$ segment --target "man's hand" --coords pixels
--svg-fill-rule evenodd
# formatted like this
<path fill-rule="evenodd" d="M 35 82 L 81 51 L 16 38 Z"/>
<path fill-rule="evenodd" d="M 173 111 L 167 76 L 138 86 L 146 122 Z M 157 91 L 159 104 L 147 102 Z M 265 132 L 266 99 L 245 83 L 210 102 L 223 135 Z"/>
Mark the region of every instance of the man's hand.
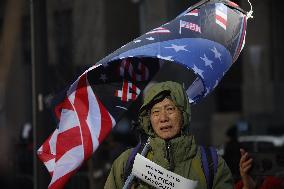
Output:
<path fill-rule="evenodd" d="M 240 174 L 243 182 L 243 189 L 255 189 L 256 185 L 255 181 L 253 179 L 248 173 L 250 169 L 252 166 L 253 159 L 249 157 L 249 155 L 244 149 L 240 149 L 241 157 L 239 165 L 240 170 Z"/>

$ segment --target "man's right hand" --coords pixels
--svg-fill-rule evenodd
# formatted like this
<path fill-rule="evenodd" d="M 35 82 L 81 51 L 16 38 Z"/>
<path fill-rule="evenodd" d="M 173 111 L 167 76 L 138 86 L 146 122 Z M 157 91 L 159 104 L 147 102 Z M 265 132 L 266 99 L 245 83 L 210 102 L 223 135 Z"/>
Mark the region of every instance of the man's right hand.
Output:
<path fill-rule="evenodd" d="M 250 169 L 252 166 L 253 159 L 250 157 L 249 156 L 248 151 L 247 153 L 244 149 L 240 149 L 241 157 L 239 165 L 240 170 L 240 174 L 243 182 L 243 189 L 255 189 L 256 185 L 256 184 L 252 177 L 248 173 Z"/>

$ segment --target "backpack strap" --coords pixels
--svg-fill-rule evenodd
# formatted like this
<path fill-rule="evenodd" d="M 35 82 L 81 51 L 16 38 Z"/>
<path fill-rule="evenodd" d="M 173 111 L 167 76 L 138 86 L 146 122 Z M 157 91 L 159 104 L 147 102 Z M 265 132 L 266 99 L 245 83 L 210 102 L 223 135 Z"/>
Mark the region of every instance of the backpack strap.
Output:
<path fill-rule="evenodd" d="M 131 153 L 128 158 L 126 164 L 124 171 L 124 182 L 125 182 L 130 174 L 131 174 L 133 166 L 134 160 L 136 155 L 141 149 L 140 150 L 141 146 L 141 142 L 139 142 L 131 151 Z"/>
<path fill-rule="evenodd" d="M 217 173 L 218 161 L 218 156 L 216 148 L 212 147 L 210 147 L 210 150 L 213 161 L 214 175 Z"/>
<path fill-rule="evenodd" d="M 205 177 L 207 185 L 207 189 L 212 189 L 213 186 L 214 176 L 216 173 L 217 172 L 218 158 L 217 152 L 215 148 L 211 147 L 200 146 L 201 150 L 201 157 L 202 167 Z"/>

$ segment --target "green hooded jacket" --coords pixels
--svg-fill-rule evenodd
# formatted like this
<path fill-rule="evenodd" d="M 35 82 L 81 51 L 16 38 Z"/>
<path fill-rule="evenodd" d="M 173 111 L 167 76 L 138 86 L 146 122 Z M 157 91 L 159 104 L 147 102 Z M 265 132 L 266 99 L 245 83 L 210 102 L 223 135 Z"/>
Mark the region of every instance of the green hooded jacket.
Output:
<path fill-rule="evenodd" d="M 198 185 L 196 189 L 207 189 L 207 183 L 202 169 L 201 154 L 200 148 L 196 144 L 193 136 L 189 134 L 188 129 L 191 115 L 190 110 L 190 105 L 185 91 L 180 84 L 170 81 L 162 82 L 154 85 L 146 91 L 143 104 L 140 109 L 139 118 L 140 126 L 150 137 L 150 150 L 146 156 L 149 159 L 155 163 L 179 175 L 189 179 L 198 181 Z M 163 140 L 154 133 L 150 123 L 149 110 L 153 105 L 169 95 L 171 99 L 181 111 L 183 115 L 183 119 L 182 130 L 180 135 L 168 141 Z M 119 156 L 114 162 L 104 188 L 107 189 L 119 189 L 123 188 L 124 182 L 124 170 L 132 149 L 128 149 Z M 213 187 L 215 189 L 229 189 L 233 188 L 233 180 L 229 169 L 222 157 L 218 156 L 218 162 L 217 171 L 214 176 Z M 154 188 L 142 181 L 138 181 L 131 187 L 134 188 L 143 189 Z"/>

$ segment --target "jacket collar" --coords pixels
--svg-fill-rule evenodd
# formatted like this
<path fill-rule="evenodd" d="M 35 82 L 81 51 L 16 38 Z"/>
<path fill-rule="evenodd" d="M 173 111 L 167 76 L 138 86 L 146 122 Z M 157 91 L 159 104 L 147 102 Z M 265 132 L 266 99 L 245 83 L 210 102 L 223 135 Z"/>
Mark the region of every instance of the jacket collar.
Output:
<path fill-rule="evenodd" d="M 196 155 L 197 151 L 197 148 L 194 137 L 192 135 L 188 135 L 186 136 L 182 136 L 169 140 L 171 141 L 166 141 L 158 137 L 155 137 L 150 139 L 150 145 L 152 149 L 152 157 L 150 157 L 151 160 L 156 163 L 167 169 L 171 166 L 170 165 L 169 159 L 167 155 L 167 148 L 169 145 L 169 152 L 174 164 L 175 165 L 181 162 L 186 161 L 192 158 Z"/>

